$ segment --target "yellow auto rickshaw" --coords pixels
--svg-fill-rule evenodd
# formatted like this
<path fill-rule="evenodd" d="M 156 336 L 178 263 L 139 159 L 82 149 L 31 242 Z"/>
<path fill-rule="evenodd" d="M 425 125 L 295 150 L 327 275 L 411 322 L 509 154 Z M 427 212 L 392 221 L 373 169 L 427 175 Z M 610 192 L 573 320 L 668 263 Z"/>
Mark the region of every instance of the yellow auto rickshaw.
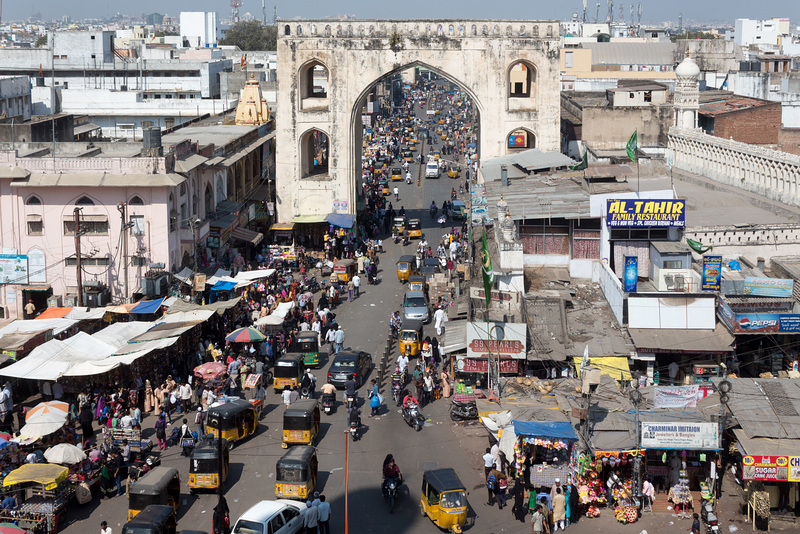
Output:
<path fill-rule="evenodd" d="M 402 159 L 405 161 L 410 163 L 414 161 L 414 158 L 413 153 L 411 150 L 407 150 L 402 152 Z"/>
<path fill-rule="evenodd" d="M 157 466 L 133 483 L 128 491 L 129 502 L 127 518 L 128 522 L 149 505 L 171 505 L 176 512 L 180 502 L 181 485 L 178 469 L 161 466 Z"/>
<path fill-rule="evenodd" d="M 296 499 L 302 501 L 306 501 L 313 491 L 317 480 L 318 464 L 316 449 L 311 446 L 292 447 L 276 464 L 276 479 L 275 494 L 276 498 Z"/>
<path fill-rule="evenodd" d="M 458 167 L 453 166 L 448 169 L 447 174 L 449 178 L 458 178 L 459 174 L 459 170 L 460 171 Z"/>
<path fill-rule="evenodd" d="M 319 335 L 313 331 L 302 331 L 297 334 L 296 338 L 289 349 L 289 353 L 299 353 L 303 355 L 303 360 L 305 368 L 313 367 L 315 368 L 319 366 Z"/>
<path fill-rule="evenodd" d="M 338 261 L 334 264 L 333 271 L 337 276 L 340 282 L 348 283 L 352 278 L 356 273 L 356 268 L 357 266 L 354 260 L 350 259 L 343 259 Z"/>
<path fill-rule="evenodd" d="M 420 275 L 413 275 L 408 277 L 408 282 L 407 291 L 419 291 L 426 292 L 426 280 L 424 276 Z"/>
<path fill-rule="evenodd" d="M 295 402 L 286 408 L 283 418 L 283 426 L 282 447 L 287 448 L 291 445 L 312 445 L 315 438 L 319 432 L 320 422 L 320 410 L 316 399 L 304 399 Z"/>
<path fill-rule="evenodd" d="M 208 410 L 206 429 L 208 433 L 216 438 L 221 434 L 222 438 L 227 440 L 228 449 L 233 449 L 236 441 L 242 440 L 256 433 L 261 415 L 262 401 L 257 399 L 246 400 L 232 397 L 223 404 L 213 405 Z"/>
<path fill-rule="evenodd" d="M 392 168 L 391 171 L 391 180 L 394 181 L 402 181 L 403 179 L 403 174 L 401 169 L 399 168 Z"/>
<path fill-rule="evenodd" d="M 419 219 L 410 219 L 408 227 L 409 227 L 409 236 L 411 239 L 416 238 L 422 238 L 421 223 Z"/>
<path fill-rule="evenodd" d="M 433 153 L 433 159 L 437 161 L 439 161 L 441 158 L 441 154 L 439 150 L 435 150 Z"/>
<path fill-rule="evenodd" d="M 402 255 L 396 264 L 398 280 L 402 283 L 408 281 L 409 277 L 416 273 L 416 260 L 415 256 L 409 255 Z"/>
<path fill-rule="evenodd" d="M 121 534 L 177 534 L 177 523 L 175 510 L 172 506 L 166 505 L 149 505 L 124 525 L 121 530 Z M 182 530 L 185 533 L 190 531 Z"/>
<path fill-rule="evenodd" d="M 405 229 L 408 223 L 406 217 L 402 216 L 396 216 L 393 220 L 392 232 L 398 234 L 396 235 L 401 235 Z"/>
<path fill-rule="evenodd" d="M 192 494 L 201 489 L 217 489 L 224 483 L 227 478 L 229 467 L 229 451 L 226 440 L 223 440 L 221 451 L 218 441 L 206 435 L 196 445 L 193 449 L 190 458 L 189 476 L 187 484 Z M 223 476 L 220 480 L 220 471 Z"/>
<path fill-rule="evenodd" d="M 390 192 L 389 186 L 387 181 L 385 178 L 381 178 L 379 182 L 379 187 L 381 191 L 381 193 L 385 196 L 389 196 Z"/>
<path fill-rule="evenodd" d="M 273 386 L 276 393 L 282 392 L 285 387 L 299 387 L 304 373 L 304 356 L 300 353 L 287 353 L 276 361 L 274 367 L 274 371 Z"/>
<path fill-rule="evenodd" d="M 423 337 L 423 322 L 420 320 L 404 320 L 398 337 L 399 351 L 402 354 L 406 354 L 412 357 L 419 355 L 421 350 L 421 345 Z"/>
<path fill-rule="evenodd" d="M 458 533 L 462 532 L 462 528 L 466 522 L 467 514 L 467 491 L 452 468 L 424 471 L 421 493 L 420 508 L 422 515 L 427 515 L 438 528 Z"/>

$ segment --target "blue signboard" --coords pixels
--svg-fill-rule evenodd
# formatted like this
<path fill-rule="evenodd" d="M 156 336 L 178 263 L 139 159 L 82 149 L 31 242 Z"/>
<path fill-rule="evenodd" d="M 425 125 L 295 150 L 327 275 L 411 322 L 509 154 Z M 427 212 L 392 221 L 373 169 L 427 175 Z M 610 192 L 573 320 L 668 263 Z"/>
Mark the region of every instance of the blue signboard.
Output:
<path fill-rule="evenodd" d="M 793 280 L 789 279 L 750 277 L 745 277 L 744 284 L 744 294 L 747 295 L 768 297 L 791 298 L 793 293 Z"/>
<path fill-rule="evenodd" d="M 719 299 L 719 312 L 720 317 L 723 321 L 734 334 L 792 333 L 796 333 L 800 332 L 800 314 L 762 313 L 734 313 L 723 299 Z"/>
<path fill-rule="evenodd" d="M 637 291 L 638 269 L 638 256 L 624 256 L 624 269 L 623 288 L 625 293 L 634 293 Z"/>
<path fill-rule="evenodd" d="M 609 227 L 685 227 L 685 200 L 681 199 L 607 199 L 606 224 Z"/>
<path fill-rule="evenodd" d="M 703 256 L 702 271 L 702 280 L 701 289 L 704 291 L 719 291 L 721 283 L 722 260 L 722 256 Z"/>

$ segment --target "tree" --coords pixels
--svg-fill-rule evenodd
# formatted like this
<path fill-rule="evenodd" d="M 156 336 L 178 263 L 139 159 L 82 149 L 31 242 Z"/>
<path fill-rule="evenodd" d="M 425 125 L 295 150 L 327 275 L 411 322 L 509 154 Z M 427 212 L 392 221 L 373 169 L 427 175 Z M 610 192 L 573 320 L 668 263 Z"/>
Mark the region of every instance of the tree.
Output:
<path fill-rule="evenodd" d="M 35 47 L 38 48 L 46 46 L 48 41 L 47 35 L 40 35 L 35 42 Z"/>
<path fill-rule="evenodd" d="M 719 36 L 713 34 L 700 31 L 688 31 L 682 34 L 671 36 L 671 41 L 674 42 L 680 39 L 689 39 L 693 40 L 702 39 L 712 40 L 719 39 Z"/>
<path fill-rule="evenodd" d="M 276 50 L 277 37 L 276 26 L 264 26 L 257 20 L 240 22 L 236 24 L 229 29 L 225 38 L 219 41 L 221 45 L 234 45 L 243 51 L 267 51 Z"/>

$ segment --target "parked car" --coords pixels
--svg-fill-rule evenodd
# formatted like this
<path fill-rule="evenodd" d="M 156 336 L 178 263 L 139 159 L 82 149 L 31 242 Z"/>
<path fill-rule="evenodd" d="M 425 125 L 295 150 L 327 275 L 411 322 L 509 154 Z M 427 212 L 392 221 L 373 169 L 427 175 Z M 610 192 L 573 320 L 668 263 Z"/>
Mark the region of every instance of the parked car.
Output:
<path fill-rule="evenodd" d="M 277 500 L 264 500 L 249 508 L 236 522 L 232 530 L 232 534 L 294 534 L 304 531 L 303 519 L 306 509 L 305 503 L 286 499 Z"/>
<path fill-rule="evenodd" d="M 407 291 L 405 294 L 403 303 L 404 315 L 404 320 L 419 320 L 427 323 L 430 319 L 430 315 L 427 297 L 423 291 Z"/>
<path fill-rule="evenodd" d="M 364 351 L 345 351 L 336 355 L 332 362 L 328 372 L 328 381 L 338 388 L 344 388 L 346 380 L 350 378 L 354 379 L 358 387 L 364 384 L 367 376 L 372 367 L 372 356 Z"/>

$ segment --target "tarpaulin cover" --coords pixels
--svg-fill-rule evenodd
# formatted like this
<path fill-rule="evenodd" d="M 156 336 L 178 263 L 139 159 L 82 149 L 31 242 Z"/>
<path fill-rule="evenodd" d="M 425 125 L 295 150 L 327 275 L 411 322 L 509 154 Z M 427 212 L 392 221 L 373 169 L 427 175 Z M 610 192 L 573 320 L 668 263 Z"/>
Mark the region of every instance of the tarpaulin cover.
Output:
<path fill-rule="evenodd" d="M 52 319 L 46 319 L 16 320 L 0 328 L 0 335 L 19 332 L 39 332 L 37 331 L 52 329 L 55 336 L 75 325 L 79 321 L 63 318 L 54 318 Z"/>
<path fill-rule="evenodd" d="M 238 282 L 218 281 L 211 289 L 211 291 L 227 291 L 231 290 L 235 288 Z"/>
<path fill-rule="evenodd" d="M 573 440 L 578 440 L 577 436 L 573 428 L 570 423 L 565 421 L 561 422 L 525 422 L 513 420 L 514 430 L 517 435 L 522 435 L 546 438 L 551 438 Z"/>
<path fill-rule="evenodd" d="M 71 307 L 49 307 L 41 313 L 36 319 L 37 320 L 50 319 L 61 318 L 66 316 L 72 309 Z"/>
<path fill-rule="evenodd" d="M 628 358 L 627 356 L 592 356 L 590 359 L 590 365 L 599 368 L 602 374 L 610 376 L 616 380 L 621 380 L 626 381 L 632 379 Z M 574 361 L 576 369 L 580 369 L 581 357 L 574 357 Z M 580 370 L 577 375 L 580 377 Z"/>
<path fill-rule="evenodd" d="M 352 214 L 338 214 L 332 213 L 327 215 L 326 220 L 329 223 L 335 226 L 343 228 L 348 229 L 352 228 L 354 224 L 356 215 Z"/>
<path fill-rule="evenodd" d="M 139 301 L 130 311 L 130 313 L 148 314 L 157 312 L 159 308 L 162 304 L 164 299 L 162 298 L 154 300 L 146 301 Z"/>
<path fill-rule="evenodd" d="M 3 483 L 4 487 L 27 482 L 35 482 L 44 485 L 46 490 L 51 490 L 56 488 L 60 482 L 65 481 L 69 473 L 69 468 L 60 465 L 52 464 L 26 464 L 11 472 L 4 478 Z"/>

